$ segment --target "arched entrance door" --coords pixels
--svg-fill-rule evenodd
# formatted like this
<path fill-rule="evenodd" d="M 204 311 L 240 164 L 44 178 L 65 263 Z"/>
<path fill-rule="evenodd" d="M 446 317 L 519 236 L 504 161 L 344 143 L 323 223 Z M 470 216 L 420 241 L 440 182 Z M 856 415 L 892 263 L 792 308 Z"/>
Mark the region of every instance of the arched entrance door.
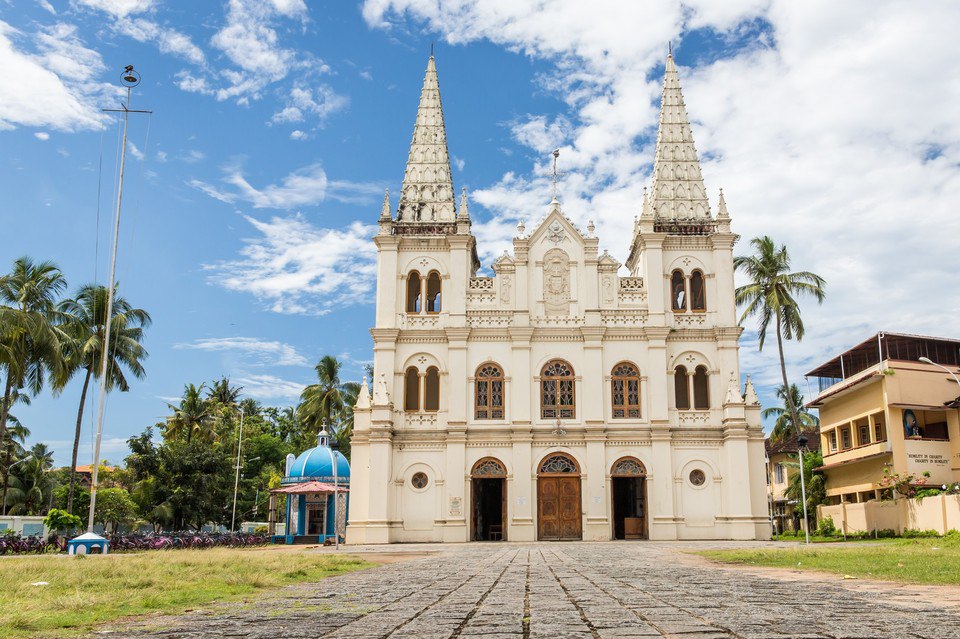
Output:
<path fill-rule="evenodd" d="M 575 460 L 561 452 L 547 456 L 542 462 L 538 470 L 537 488 L 538 509 L 538 540 L 580 540 L 582 536 L 582 515 L 580 470 Z"/>
<path fill-rule="evenodd" d="M 632 457 L 624 457 L 614 463 L 611 471 L 613 531 L 613 539 L 647 539 L 646 471 L 644 465 L 638 460 Z"/>
<path fill-rule="evenodd" d="M 500 541 L 506 539 L 506 522 L 507 502 L 506 469 L 500 461 L 493 458 L 483 458 L 474 465 L 471 474 L 472 528 L 472 540 L 477 541 Z"/>

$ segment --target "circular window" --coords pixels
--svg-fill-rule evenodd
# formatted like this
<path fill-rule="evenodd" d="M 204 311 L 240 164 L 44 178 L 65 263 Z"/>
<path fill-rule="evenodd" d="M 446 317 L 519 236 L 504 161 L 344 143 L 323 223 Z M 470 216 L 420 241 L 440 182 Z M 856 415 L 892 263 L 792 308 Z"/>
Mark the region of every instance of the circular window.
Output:
<path fill-rule="evenodd" d="M 705 474 L 701 469 L 696 469 L 690 472 L 689 479 L 692 485 L 697 486 L 701 486 L 705 484 L 706 478 Z"/>
<path fill-rule="evenodd" d="M 417 489 L 421 489 L 425 488 L 428 484 L 428 478 L 426 474 L 422 472 L 417 472 L 412 475 L 411 482 L 412 486 Z"/>

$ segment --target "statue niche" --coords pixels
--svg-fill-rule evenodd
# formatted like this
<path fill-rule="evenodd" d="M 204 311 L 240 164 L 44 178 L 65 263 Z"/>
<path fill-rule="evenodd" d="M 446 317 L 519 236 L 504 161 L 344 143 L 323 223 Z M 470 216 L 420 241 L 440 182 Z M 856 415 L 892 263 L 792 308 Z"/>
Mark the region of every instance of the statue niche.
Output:
<path fill-rule="evenodd" d="M 543 264 L 543 283 L 545 310 L 547 316 L 569 315 L 570 299 L 570 268 L 569 257 L 562 249 L 554 248 L 546 253 Z"/>

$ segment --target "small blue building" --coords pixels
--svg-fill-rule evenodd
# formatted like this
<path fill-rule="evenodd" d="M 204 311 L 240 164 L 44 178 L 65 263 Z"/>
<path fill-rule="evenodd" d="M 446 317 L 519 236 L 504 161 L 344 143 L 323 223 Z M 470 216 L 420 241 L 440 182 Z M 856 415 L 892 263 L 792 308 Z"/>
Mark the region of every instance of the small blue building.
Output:
<path fill-rule="evenodd" d="M 334 540 L 335 531 L 344 541 L 349 501 L 350 466 L 343 453 L 331 449 L 329 435 L 325 427 L 319 433 L 317 446 L 302 453 L 294 460 L 292 455 L 288 455 L 286 474 L 281 481 L 281 487 L 272 491 L 273 495 L 282 494 L 287 496 L 285 529 L 284 533 L 273 537 L 274 543 L 299 544 L 322 543 L 328 539 Z"/>

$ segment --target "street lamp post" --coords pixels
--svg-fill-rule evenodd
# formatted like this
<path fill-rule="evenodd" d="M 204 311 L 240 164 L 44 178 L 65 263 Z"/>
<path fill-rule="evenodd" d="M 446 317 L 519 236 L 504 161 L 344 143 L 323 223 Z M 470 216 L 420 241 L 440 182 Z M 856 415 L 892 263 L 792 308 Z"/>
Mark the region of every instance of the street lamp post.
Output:
<path fill-rule="evenodd" d="M 334 526 L 335 548 L 339 551 L 339 532 L 338 528 L 339 520 L 339 489 L 338 466 L 338 454 L 339 444 L 331 436 L 330 443 L 334 480 Z"/>
<path fill-rule="evenodd" d="M 241 465 L 242 436 L 243 430 L 244 412 L 243 408 L 240 408 L 240 419 L 238 441 L 238 449 L 236 466 L 235 471 L 235 485 L 234 489 L 232 513 L 231 524 L 231 532 L 235 530 L 235 522 L 238 488 Z"/>
<path fill-rule="evenodd" d="M 960 386 L 960 378 L 955 374 L 948 368 L 944 366 L 933 361 L 926 357 L 920 357 L 918 361 L 935 366 L 947 372 L 954 380 Z"/>
<path fill-rule="evenodd" d="M 800 433 L 797 439 L 799 460 L 801 484 L 801 494 L 803 507 L 804 527 L 806 543 L 810 544 L 809 525 L 807 509 L 807 504 L 805 488 L 805 478 L 803 456 L 803 451 L 808 440 L 804 434 Z"/>

